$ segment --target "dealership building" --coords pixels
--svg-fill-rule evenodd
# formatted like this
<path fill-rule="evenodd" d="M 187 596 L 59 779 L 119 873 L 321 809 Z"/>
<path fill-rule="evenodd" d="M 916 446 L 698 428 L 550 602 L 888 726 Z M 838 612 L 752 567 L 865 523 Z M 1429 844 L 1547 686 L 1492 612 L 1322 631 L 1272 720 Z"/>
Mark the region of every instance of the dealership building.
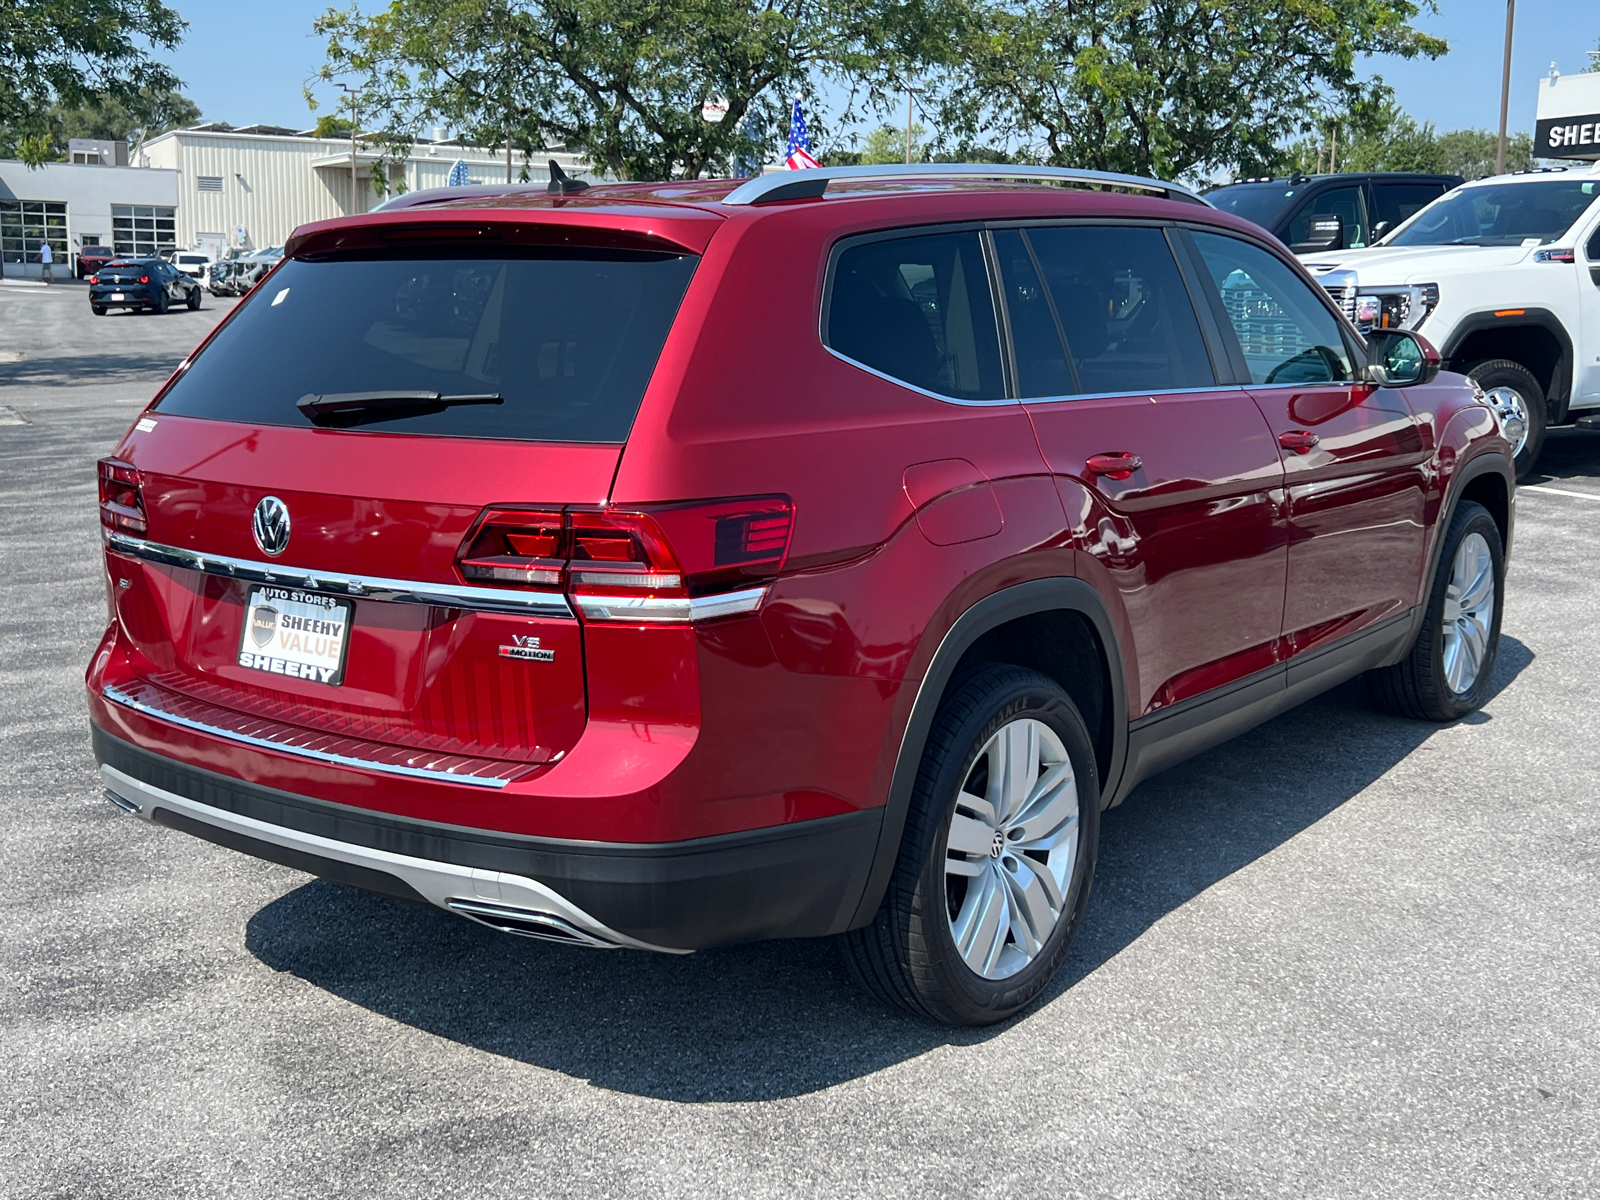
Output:
<path fill-rule="evenodd" d="M 30 169 L 20 162 L 0 161 L 0 253 L 6 277 L 39 277 L 39 246 L 50 243 L 59 276 L 66 274 L 71 257 L 84 245 L 112 245 L 119 254 L 153 254 L 163 248 L 198 246 L 257 248 L 280 245 L 301 224 L 368 211 L 393 192 L 445 186 L 456 163 L 463 162 L 469 183 L 504 181 L 507 163 L 503 152 L 465 147 L 435 129 L 436 138 L 417 141 L 402 161 L 386 161 L 375 146 L 328 138 L 278 127 L 204 125 L 163 134 L 131 150 L 120 143 L 72 141 L 68 162 Z M 572 176 L 589 174 L 574 154 L 554 149 L 525 165 L 518 154 L 511 162 L 516 176 L 544 182 L 551 157 Z M 384 179 L 385 194 L 373 187 L 374 176 Z"/>

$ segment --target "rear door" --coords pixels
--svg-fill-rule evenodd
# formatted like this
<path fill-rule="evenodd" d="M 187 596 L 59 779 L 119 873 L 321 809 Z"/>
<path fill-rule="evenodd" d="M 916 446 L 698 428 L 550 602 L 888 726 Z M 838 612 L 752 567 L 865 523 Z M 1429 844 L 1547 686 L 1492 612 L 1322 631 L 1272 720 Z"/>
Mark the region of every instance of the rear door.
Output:
<path fill-rule="evenodd" d="M 128 657 L 120 678 L 151 706 L 216 725 L 244 715 L 293 730 L 428 751 L 528 763 L 551 761 L 575 743 L 585 724 L 584 645 L 556 573 L 544 579 L 537 561 L 541 527 L 560 524 L 562 506 L 604 502 L 629 428 L 697 261 L 694 255 L 566 248 L 471 255 L 439 248 L 289 262 L 222 328 L 149 413 L 122 452 L 140 473 L 148 527 L 140 536 L 114 535 L 110 549 L 118 616 Z M 491 506 L 514 513 L 488 566 L 458 565 L 467 536 Z"/>
<path fill-rule="evenodd" d="M 1283 473 L 1267 424 L 1247 394 L 1220 382 L 1165 232 L 1156 226 L 1055 225 L 993 231 L 1023 397 L 1078 539 L 1085 576 L 1113 594 L 1131 629 L 1137 674 L 1130 691 L 1130 715 L 1138 717 L 1274 666 L 1284 598 L 1286 549 L 1280 490 Z"/>
<path fill-rule="evenodd" d="M 1238 367 L 1248 373 L 1249 390 L 1271 428 L 1281 454 L 1289 496 L 1288 584 L 1283 627 L 1289 654 L 1299 654 L 1403 611 L 1415 603 L 1423 560 L 1426 451 L 1419 426 L 1401 392 L 1356 382 L 1352 350 L 1324 296 L 1265 248 L 1227 235 L 1196 231 L 1190 235 Z"/>

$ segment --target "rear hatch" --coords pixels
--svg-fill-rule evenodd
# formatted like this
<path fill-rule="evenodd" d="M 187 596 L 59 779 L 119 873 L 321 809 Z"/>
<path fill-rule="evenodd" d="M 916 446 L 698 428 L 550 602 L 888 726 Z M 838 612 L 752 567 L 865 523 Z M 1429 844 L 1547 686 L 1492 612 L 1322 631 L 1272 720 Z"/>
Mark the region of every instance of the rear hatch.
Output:
<path fill-rule="evenodd" d="M 425 751 L 432 761 L 479 759 L 532 769 L 569 751 L 586 724 L 582 633 L 558 581 L 536 570 L 538 532 L 571 506 L 604 503 L 628 432 L 698 260 L 683 249 L 518 245 L 445 237 L 287 259 L 180 373 L 102 471 L 102 497 L 124 656 L 116 694 L 136 706 L 273 743 L 335 747 L 345 758 L 374 761 L 391 751 Z M 527 556 L 497 532 L 494 547 L 512 567 L 461 563 L 486 519 L 514 532 Z M 467 773 L 518 774 L 474 764 Z"/>

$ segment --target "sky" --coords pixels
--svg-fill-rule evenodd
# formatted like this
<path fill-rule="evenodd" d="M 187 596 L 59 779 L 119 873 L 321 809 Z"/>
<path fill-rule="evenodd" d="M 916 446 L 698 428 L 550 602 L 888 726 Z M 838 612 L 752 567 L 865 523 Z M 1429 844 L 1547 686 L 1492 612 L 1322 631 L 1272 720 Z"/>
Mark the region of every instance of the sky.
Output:
<path fill-rule="evenodd" d="M 328 0 L 169 0 L 190 25 L 184 42 L 172 57 L 173 66 L 207 119 L 239 125 L 262 123 L 306 129 L 316 120 L 304 101 L 301 88 L 321 64 L 324 43 L 310 32 L 313 19 L 329 8 Z M 1450 43 L 1450 52 L 1438 61 L 1367 58 L 1361 68 L 1364 75 L 1380 75 L 1395 89 L 1402 107 L 1420 121 L 1431 121 L 1440 129 L 1497 128 L 1505 14 L 1505 0 L 1439 0 L 1437 13 L 1422 15 L 1415 24 Z M 1523 0 L 1517 5 L 1510 111 L 1511 130 L 1533 131 L 1537 82 L 1555 61 L 1564 74 L 1583 70 L 1600 34 L 1600 5 L 1594 0 Z M 337 93 L 324 84 L 316 89 L 323 112 L 328 112 Z M 364 0 L 363 9 L 377 9 L 379 0 Z"/>

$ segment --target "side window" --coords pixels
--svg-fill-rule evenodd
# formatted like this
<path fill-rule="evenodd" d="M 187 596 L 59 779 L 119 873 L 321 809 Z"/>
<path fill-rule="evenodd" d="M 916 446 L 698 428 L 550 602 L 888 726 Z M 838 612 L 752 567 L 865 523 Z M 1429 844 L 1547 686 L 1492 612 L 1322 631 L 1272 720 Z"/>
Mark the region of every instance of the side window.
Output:
<path fill-rule="evenodd" d="M 1156 391 L 1213 386 L 1216 381 L 1203 337 L 1187 291 L 1162 230 L 1148 227 L 1047 226 L 1029 230 L 1026 237 L 1033 247 L 1060 322 L 1082 392 L 1092 394 Z"/>
<path fill-rule="evenodd" d="M 1600 264 L 1600 225 L 1588 241 L 1586 248 L 1586 256 L 1591 263 Z"/>
<path fill-rule="evenodd" d="M 979 234 L 975 231 L 877 240 L 846 247 L 836 260 L 828 308 L 826 344 L 844 356 L 923 390 L 960 399 L 987 400 L 1004 398 L 1004 388 L 996 320 Z"/>
<path fill-rule="evenodd" d="M 1309 285 L 1273 254 L 1240 239 L 1196 231 L 1192 234 L 1243 352 L 1252 383 L 1281 384 L 1343 381 L 1353 378 L 1350 358 L 1338 321 Z"/>
<path fill-rule="evenodd" d="M 1297 212 L 1290 222 L 1288 244 L 1292 247 L 1308 242 L 1312 217 L 1338 214 L 1343 220 L 1345 246 L 1351 248 L 1363 247 L 1367 244 L 1370 226 L 1362 190 L 1357 186 L 1327 191 L 1312 199 Z"/>
<path fill-rule="evenodd" d="M 1376 232 L 1380 235 L 1395 228 L 1442 194 L 1446 188 L 1441 184 L 1395 183 L 1377 183 L 1375 189 L 1377 210 L 1376 217 L 1382 228 Z"/>
<path fill-rule="evenodd" d="M 1067 360 L 1055 314 L 1037 273 L 1032 257 L 1021 233 L 1013 229 L 997 231 L 993 236 L 1002 280 L 1021 398 L 1035 398 L 1066 395 L 1077 391 Z"/>

